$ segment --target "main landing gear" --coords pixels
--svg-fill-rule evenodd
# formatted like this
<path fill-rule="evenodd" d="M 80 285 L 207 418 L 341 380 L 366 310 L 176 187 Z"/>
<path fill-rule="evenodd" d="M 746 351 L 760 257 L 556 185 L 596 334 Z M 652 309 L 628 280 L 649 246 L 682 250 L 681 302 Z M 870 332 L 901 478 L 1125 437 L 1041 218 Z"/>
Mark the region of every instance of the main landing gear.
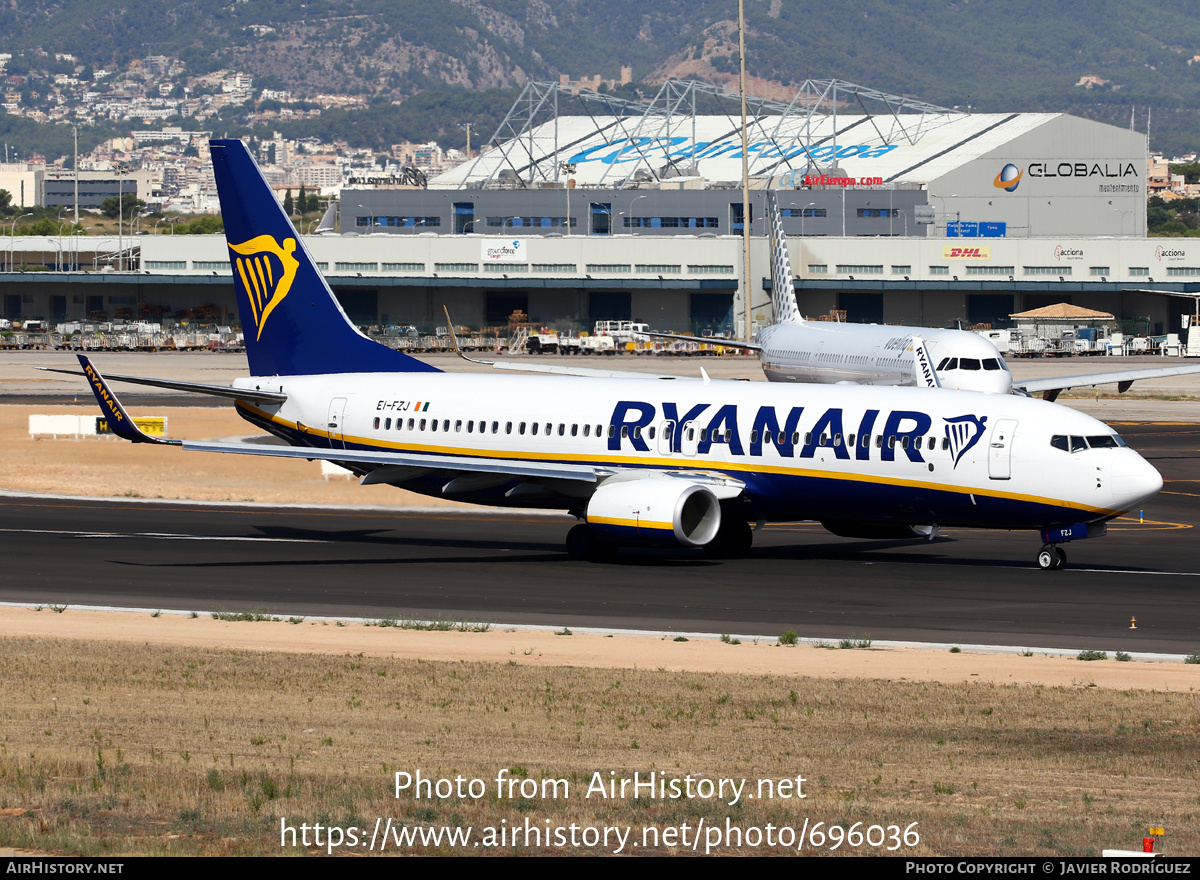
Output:
<path fill-rule="evenodd" d="M 710 558 L 726 558 L 730 559 L 743 558 L 748 554 L 753 542 L 753 529 L 745 520 L 731 516 L 723 516 L 717 535 L 714 539 L 703 547 L 704 554 Z"/>
<path fill-rule="evenodd" d="M 1065 566 L 1066 560 L 1066 555 L 1062 548 L 1056 545 L 1050 544 L 1046 544 L 1040 550 L 1037 557 L 1037 565 L 1043 570 L 1052 571 L 1061 569 Z"/>
<path fill-rule="evenodd" d="M 571 528 L 567 535 L 565 544 L 568 555 L 572 560 L 597 562 L 610 561 L 616 556 L 617 550 L 615 546 L 598 541 L 586 523 L 581 523 Z"/>

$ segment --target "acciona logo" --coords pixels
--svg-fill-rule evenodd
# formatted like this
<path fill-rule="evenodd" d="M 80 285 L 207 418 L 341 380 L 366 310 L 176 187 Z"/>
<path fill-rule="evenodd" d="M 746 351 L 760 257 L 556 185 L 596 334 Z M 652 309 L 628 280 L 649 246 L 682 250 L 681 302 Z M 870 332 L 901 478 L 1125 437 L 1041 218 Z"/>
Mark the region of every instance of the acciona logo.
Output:
<path fill-rule="evenodd" d="M 1059 245 L 1054 248 L 1054 255 L 1055 259 L 1060 261 L 1065 260 L 1081 260 L 1084 255 L 1083 249 L 1064 247 Z"/>
<path fill-rule="evenodd" d="M 1186 255 L 1185 251 L 1178 249 L 1165 248 L 1161 246 L 1157 246 L 1155 250 L 1155 259 L 1160 262 L 1164 260 L 1176 260 L 1183 259 Z"/>

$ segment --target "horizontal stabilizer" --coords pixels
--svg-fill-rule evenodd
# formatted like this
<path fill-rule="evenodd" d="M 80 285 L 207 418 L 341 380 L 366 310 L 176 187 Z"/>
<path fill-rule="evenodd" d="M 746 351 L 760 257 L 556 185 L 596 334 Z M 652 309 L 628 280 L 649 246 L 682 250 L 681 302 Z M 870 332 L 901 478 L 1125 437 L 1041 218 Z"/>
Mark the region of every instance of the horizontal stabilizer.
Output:
<path fill-rule="evenodd" d="M 167 389 L 208 395 L 238 400 L 268 403 L 282 403 L 287 399 L 287 395 L 282 393 L 204 384 L 183 382 L 170 380 L 120 375 L 105 375 L 105 380 L 123 382 Z M 87 373 L 71 370 L 38 366 L 38 370 L 91 378 Z"/>
<path fill-rule="evenodd" d="M 497 361 L 471 357 L 461 350 L 447 307 L 443 306 L 455 353 L 468 362 L 490 366 L 495 369 L 593 378 L 679 379 L 684 377 L 668 374 L 568 366 L 564 365 L 513 361 Z"/>
<path fill-rule="evenodd" d="M 684 380 L 691 378 L 677 375 L 625 370 L 580 367 L 558 364 L 545 364 L 515 361 L 487 361 L 470 359 L 477 363 L 490 364 L 494 369 L 514 371 L 553 374 L 578 377 L 635 379 Z"/>

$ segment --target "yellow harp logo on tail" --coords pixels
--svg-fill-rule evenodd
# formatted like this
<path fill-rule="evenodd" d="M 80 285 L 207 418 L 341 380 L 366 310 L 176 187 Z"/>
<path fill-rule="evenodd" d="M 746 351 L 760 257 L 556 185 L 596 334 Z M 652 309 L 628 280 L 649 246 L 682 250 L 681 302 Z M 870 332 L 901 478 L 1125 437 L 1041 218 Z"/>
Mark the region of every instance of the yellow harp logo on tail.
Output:
<path fill-rule="evenodd" d="M 282 246 L 270 235 L 261 235 L 240 244 L 229 244 L 229 248 L 238 256 L 232 259 L 249 299 L 257 332 L 256 340 L 260 340 L 267 320 L 273 310 L 287 295 L 294 280 L 299 263 L 293 256 L 296 246 L 296 240 L 290 237 L 283 240 Z"/>

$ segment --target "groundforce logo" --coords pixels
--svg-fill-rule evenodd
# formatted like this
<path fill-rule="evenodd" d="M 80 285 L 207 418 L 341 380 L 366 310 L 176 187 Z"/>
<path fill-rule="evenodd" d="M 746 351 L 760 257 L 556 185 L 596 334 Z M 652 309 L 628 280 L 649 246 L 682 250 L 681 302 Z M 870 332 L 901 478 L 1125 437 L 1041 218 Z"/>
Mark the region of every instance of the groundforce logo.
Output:
<path fill-rule="evenodd" d="M 296 248 L 296 240 L 290 237 L 283 240 L 282 246 L 270 235 L 261 235 L 240 244 L 230 244 L 229 248 L 237 255 L 232 260 L 250 302 L 253 320 L 257 328 L 256 339 L 260 340 L 266 323 L 271 313 L 287 295 L 294 280 L 299 264 L 293 255 Z"/>
<path fill-rule="evenodd" d="M 993 184 L 996 188 L 1000 188 L 1010 193 L 1016 190 L 1024 173 L 1018 169 L 1016 165 L 1008 163 L 1001 170 L 994 179 Z"/>

